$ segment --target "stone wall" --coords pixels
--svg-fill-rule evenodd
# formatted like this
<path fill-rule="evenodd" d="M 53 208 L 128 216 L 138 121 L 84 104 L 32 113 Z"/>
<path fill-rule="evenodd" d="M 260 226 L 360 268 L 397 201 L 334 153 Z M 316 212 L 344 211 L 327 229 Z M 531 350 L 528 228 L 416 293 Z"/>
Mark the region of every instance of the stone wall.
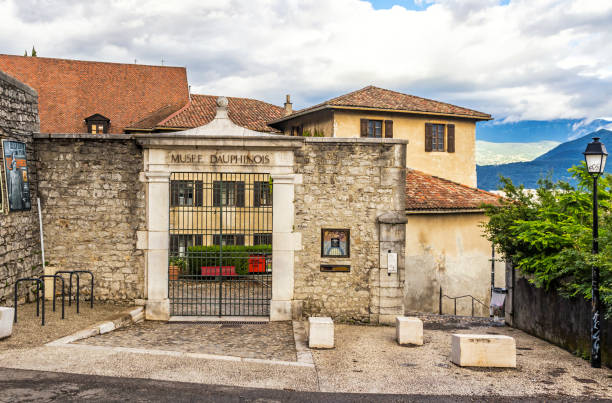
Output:
<path fill-rule="evenodd" d="M 591 302 L 579 297 L 569 299 L 561 296 L 553 290 L 538 288 L 529 283 L 528 279 L 520 275 L 517 270 L 508 265 L 507 269 L 507 282 L 509 286 L 509 296 L 506 307 L 506 322 L 512 326 L 557 345 L 579 356 L 586 358 L 590 358 L 591 342 Z M 612 368 L 612 320 L 606 320 L 603 314 L 600 322 L 601 328 L 601 345 L 602 365 Z"/>
<path fill-rule="evenodd" d="M 137 231 L 145 228 L 145 196 L 144 185 L 139 180 L 143 162 L 142 151 L 128 135 L 82 135 L 36 135 L 37 162 L 40 174 L 39 183 L 43 217 L 46 259 L 53 266 L 66 270 L 82 269 L 94 271 L 95 279 L 95 299 L 131 300 L 144 297 L 144 251 L 136 249 Z"/>
<path fill-rule="evenodd" d="M 33 89 L 0 71 L 0 140 L 14 140 L 26 142 L 32 209 L 29 211 L 11 212 L 7 214 L 6 195 L 2 194 L 2 204 L 5 209 L 0 214 L 0 305 L 12 305 L 14 284 L 17 278 L 36 276 L 42 274 L 42 263 L 40 255 L 39 228 L 36 207 L 37 188 L 36 184 L 37 174 L 35 164 L 33 164 L 33 145 L 32 134 L 39 130 L 38 108 L 37 104 L 38 98 L 37 94 Z M 28 287 L 20 287 L 19 295 L 20 299 L 26 295 Z M 3 158 L 0 158 L 3 187 L 4 185 L 4 168 Z"/>
<path fill-rule="evenodd" d="M 386 268 L 386 252 L 381 254 L 381 245 L 385 250 L 388 245 L 380 243 L 378 217 L 386 213 L 405 214 L 405 140 L 392 140 L 307 138 L 304 147 L 295 152 L 296 173 L 302 174 L 303 183 L 295 187 L 295 232 L 301 233 L 302 250 L 295 252 L 294 300 L 301 301 L 303 314 L 307 316 L 331 316 L 340 321 L 369 322 L 379 322 L 379 315 L 401 313 L 401 295 L 403 287 L 403 274 L 405 233 L 399 232 L 404 238 L 401 242 L 393 244 L 398 254 L 398 274 L 388 275 Z M 350 259 L 321 258 L 321 228 L 350 228 Z M 350 272 L 327 273 L 320 270 L 320 264 L 337 264 L 350 265 Z"/>

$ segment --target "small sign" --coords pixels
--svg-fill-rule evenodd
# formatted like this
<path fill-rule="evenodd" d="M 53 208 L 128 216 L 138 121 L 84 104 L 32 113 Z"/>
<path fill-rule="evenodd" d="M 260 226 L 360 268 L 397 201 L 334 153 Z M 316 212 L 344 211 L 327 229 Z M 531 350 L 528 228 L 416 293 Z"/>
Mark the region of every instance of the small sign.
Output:
<path fill-rule="evenodd" d="M 321 265 L 320 267 L 320 271 L 323 272 L 350 272 L 350 265 Z"/>
<path fill-rule="evenodd" d="M 387 255 L 387 259 L 388 273 L 397 273 L 397 253 L 395 253 L 389 252 Z"/>

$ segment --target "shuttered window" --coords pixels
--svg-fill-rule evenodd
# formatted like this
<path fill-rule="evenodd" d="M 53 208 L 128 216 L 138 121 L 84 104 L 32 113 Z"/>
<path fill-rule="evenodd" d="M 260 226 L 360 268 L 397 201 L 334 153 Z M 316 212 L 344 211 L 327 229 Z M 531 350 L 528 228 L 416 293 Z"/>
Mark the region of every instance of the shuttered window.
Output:
<path fill-rule="evenodd" d="M 450 124 L 446 125 L 442 124 L 425 123 L 425 152 L 431 152 L 433 151 L 442 152 L 446 151 L 450 153 L 455 153 L 455 124 Z"/>
<path fill-rule="evenodd" d="M 171 207 L 190 206 L 203 206 L 203 181 L 176 180 L 171 182 L 171 192 L 170 197 Z"/>
<path fill-rule="evenodd" d="M 360 137 L 366 137 L 381 138 L 383 133 L 383 120 L 378 120 L 360 119 Z"/>

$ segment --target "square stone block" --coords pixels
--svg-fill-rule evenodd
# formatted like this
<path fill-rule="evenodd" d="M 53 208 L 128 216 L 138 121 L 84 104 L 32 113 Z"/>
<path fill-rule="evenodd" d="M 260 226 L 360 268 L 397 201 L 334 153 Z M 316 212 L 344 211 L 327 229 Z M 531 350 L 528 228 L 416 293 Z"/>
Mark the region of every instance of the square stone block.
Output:
<path fill-rule="evenodd" d="M 0 339 L 2 339 L 11 336 L 12 332 L 13 323 L 14 317 L 14 308 L 4 307 L 0 307 Z"/>
<path fill-rule="evenodd" d="M 413 317 L 398 316 L 396 319 L 396 336 L 397 342 L 401 345 L 405 345 L 409 344 L 416 345 L 423 345 L 423 322 L 419 318 Z"/>
<path fill-rule="evenodd" d="M 329 317 L 309 317 L 308 335 L 309 347 L 312 348 L 334 348 L 334 325 L 332 319 Z"/>
<path fill-rule="evenodd" d="M 514 338 L 507 336 L 497 335 L 457 334 L 452 334 L 451 361 L 460 366 L 489 367 L 516 367 L 516 344 Z"/>

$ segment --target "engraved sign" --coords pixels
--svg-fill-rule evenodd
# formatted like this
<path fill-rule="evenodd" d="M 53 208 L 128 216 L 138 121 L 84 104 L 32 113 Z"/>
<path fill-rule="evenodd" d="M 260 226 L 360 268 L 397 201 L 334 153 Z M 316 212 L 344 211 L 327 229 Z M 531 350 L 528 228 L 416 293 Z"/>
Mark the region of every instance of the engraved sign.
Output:
<path fill-rule="evenodd" d="M 266 165 L 271 163 L 271 159 L 270 155 L 266 154 L 236 153 L 214 153 L 210 154 L 196 153 L 171 153 L 169 156 L 170 161 L 169 162 L 173 164 L 188 164 L 237 165 Z"/>

